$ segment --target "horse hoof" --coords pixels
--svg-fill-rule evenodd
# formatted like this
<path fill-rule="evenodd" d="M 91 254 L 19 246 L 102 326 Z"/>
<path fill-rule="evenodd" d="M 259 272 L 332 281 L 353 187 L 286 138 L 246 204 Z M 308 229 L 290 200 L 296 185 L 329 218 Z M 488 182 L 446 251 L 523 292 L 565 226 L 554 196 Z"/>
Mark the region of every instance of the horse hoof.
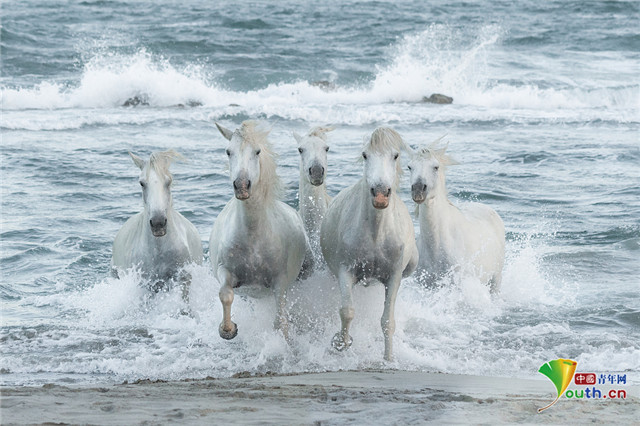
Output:
<path fill-rule="evenodd" d="M 224 330 L 224 323 L 221 323 L 219 329 L 219 333 L 222 338 L 226 340 L 230 340 L 236 337 L 238 332 L 238 330 L 237 326 L 233 321 L 232 324 L 231 322 L 233 329 L 229 331 Z"/>
<path fill-rule="evenodd" d="M 351 336 L 348 336 L 348 341 L 345 342 L 345 340 L 340 332 L 335 334 L 332 340 L 332 347 L 338 351 L 343 351 L 348 348 L 352 345 L 353 340 Z"/>

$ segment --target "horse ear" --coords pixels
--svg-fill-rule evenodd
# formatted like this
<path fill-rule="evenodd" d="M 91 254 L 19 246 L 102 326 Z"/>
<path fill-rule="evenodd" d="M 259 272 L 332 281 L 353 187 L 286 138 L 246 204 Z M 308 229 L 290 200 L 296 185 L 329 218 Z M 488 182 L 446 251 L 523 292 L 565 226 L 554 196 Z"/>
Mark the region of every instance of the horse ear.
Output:
<path fill-rule="evenodd" d="M 303 137 L 294 131 L 293 133 L 293 137 L 294 137 L 298 144 L 301 144 L 303 140 Z"/>
<path fill-rule="evenodd" d="M 143 169 L 145 165 L 145 161 L 141 158 L 131 152 L 129 152 L 129 154 L 133 160 L 137 167 L 138 166 L 141 170 Z"/>
<path fill-rule="evenodd" d="M 233 132 L 216 122 L 215 124 L 218 129 L 223 136 L 228 140 L 230 141 L 232 139 L 233 133 Z"/>

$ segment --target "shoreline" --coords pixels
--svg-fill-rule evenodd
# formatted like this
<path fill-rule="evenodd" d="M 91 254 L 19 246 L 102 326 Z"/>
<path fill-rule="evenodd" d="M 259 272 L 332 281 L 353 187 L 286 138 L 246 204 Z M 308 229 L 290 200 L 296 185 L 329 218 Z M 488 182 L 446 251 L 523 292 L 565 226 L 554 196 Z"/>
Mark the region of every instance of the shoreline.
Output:
<path fill-rule="evenodd" d="M 245 376 L 241 374 L 232 378 L 216 379 L 212 378 L 177 381 L 156 381 L 142 380 L 114 385 L 61 385 L 49 384 L 38 387 L 0 387 L 0 421 L 3 425 L 16 424 L 129 424 L 178 422 L 192 424 L 231 423 L 254 424 L 381 424 L 430 423 L 447 424 L 546 423 L 615 422 L 619 424 L 633 424 L 640 406 L 640 392 L 637 386 L 624 386 L 628 397 L 623 400 L 571 400 L 563 398 L 553 407 L 540 414 L 536 410 L 550 403 L 556 396 L 553 384 L 545 380 L 522 379 L 386 370 L 364 370 L 278 375 Z"/>

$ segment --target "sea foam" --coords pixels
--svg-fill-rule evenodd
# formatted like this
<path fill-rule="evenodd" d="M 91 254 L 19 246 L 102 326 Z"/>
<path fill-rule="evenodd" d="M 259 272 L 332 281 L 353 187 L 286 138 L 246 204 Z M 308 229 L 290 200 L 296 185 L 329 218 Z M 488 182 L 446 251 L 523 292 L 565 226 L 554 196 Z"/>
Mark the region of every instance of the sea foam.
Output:
<path fill-rule="evenodd" d="M 400 120 L 419 123 L 427 118 L 438 120 L 490 120 L 503 118 L 581 120 L 588 116 L 593 120 L 638 121 L 640 85 L 632 82 L 625 86 L 585 85 L 565 81 L 552 87 L 541 86 L 538 82 L 523 78 L 506 81 L 490 63 L 500 53 L 502 30 L 495 26 L 481 27 L 472 39 L 442 25 L 433 25 L 420 32 L 406 35 L 388 49 L 388 58 L 382 58 L 371 74 L 371 80 L 324 89 L 308 81 L 288 82 L 273 82 L 262 88 L 245 92 L 226 89 L 215 81 L 215 70 L 192 64 L 180 67 L 143 49 L 131 55 L 100 52 L 86 61 L 77 80 L 65 84 L 44 80 L 31 87 L 2 87 L 2 108 L 8 112 L 33 109 L 54 110 L 70 108 L 100 110 L 132 106 L 158 108 L 202 106 L 213 116 L 240 114 L 358 125 L 374 122 Z M 455 109 L 422 104 L 408 107 L 408 103 L 419 103 L 432 93 L 443 93 L 453 97 Z M 11 129 L 30 128 L 23 118 L 8 116 L 2 126 Z M 107 113 L 101 111 L 98 116 L 66 124 L 69 128 L 99 123 Z M 65 126 L 65 117 L 57 117 L 41 124 L 40 128 Z"/>

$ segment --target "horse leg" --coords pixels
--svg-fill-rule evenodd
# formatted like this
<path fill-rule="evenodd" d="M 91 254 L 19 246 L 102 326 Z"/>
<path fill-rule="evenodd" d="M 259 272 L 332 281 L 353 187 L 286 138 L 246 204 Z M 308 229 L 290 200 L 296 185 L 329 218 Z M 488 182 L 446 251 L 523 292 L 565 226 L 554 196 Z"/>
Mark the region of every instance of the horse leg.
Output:
<path fill-rule="evenodd" d="M 187 272 L 183 269 L 181 269 L 177 277 L 181 290 L 183 300 L 186 306 L 185 309 L 181 309 L 180 314 L 182 315 L 191 316 L 189 304 L 189 298 L 191 282 L 192 278 L 191 274 Z"/>
<path fill-rule="evenodd" d="M 236 337 L 238 331 L 235 323 L 231 321 L 231 304 L 233 303 L 234 295 L 233 286 L 234 288 L 235 281 L 231 273 L 222 267 L 222 274 L 219 273 L 218 276 L 224 276 L 224 281 L 219 293 L 219 297 L 223 307 L 223 320 L 219 327 L 219 334 L 223 339 L 230 340 Z"/>
<path fill-rule="evenodd" d="M 391 361 L 393 357 L 393 337 L 395 330 L 395 306 L 397 294 L 401 283 L 401 273 L 396 272 L 392 276 L 388 283 L 385 283 L 385 295 L 384 310 L 381 319 L 381 326 L 385 341 L 385 345 L 384 360 Z"/>
<path fill-rule="evenodd" d="M 315 267 L 316 260 L 308 238 L 305 236 L 306 243 L 305 254 L 302 266 L 297 278 L 299 280 L 307 279 L 313 271 Z"/>
<path fill-rule="evenodd" d="M 279 277 L 276 281 L 274 286 L 277 307 L 277 311 L 274 326 L 275 330 L 280 330 L 287 341 L 290 342 L 288 328 L 288 322 L 286 310 L 286 296 L 288 285 L 288 280 L 284 277 Z"/>
<path fill-rule="evenodd" d="M 340 332 L 336 333 L 332 340 L 332 345 L 337 351 L 342 351 L 348 348 L 352 345 L 352 339 L 349 333 L 350 324 L 354 317 L 354 311 L 352 297 L 352 288 L 355 283 L 356 279 L 351 273 L 344 269 L 341 269 L 338 276 L 341 294 L 341 307 L 339 313 L 340 314 L 342 327 Z"/>
<path fill-rule="evenodd" d="M 191 274 L 182 269 L 179 275 L 179 282 L 181 287 L 182 293 L 182 298 L 184 302 L 188 305 L 189 301 L 190 287 L 192 278 Z"/>
<path fill-rule="evenodd" d="M 490 288 L 490 293 L 493 294 L 497 294 L 500 290 L 502 278 L 502 272 L 498 270 L 492 277 L 489 282 Z"/>

